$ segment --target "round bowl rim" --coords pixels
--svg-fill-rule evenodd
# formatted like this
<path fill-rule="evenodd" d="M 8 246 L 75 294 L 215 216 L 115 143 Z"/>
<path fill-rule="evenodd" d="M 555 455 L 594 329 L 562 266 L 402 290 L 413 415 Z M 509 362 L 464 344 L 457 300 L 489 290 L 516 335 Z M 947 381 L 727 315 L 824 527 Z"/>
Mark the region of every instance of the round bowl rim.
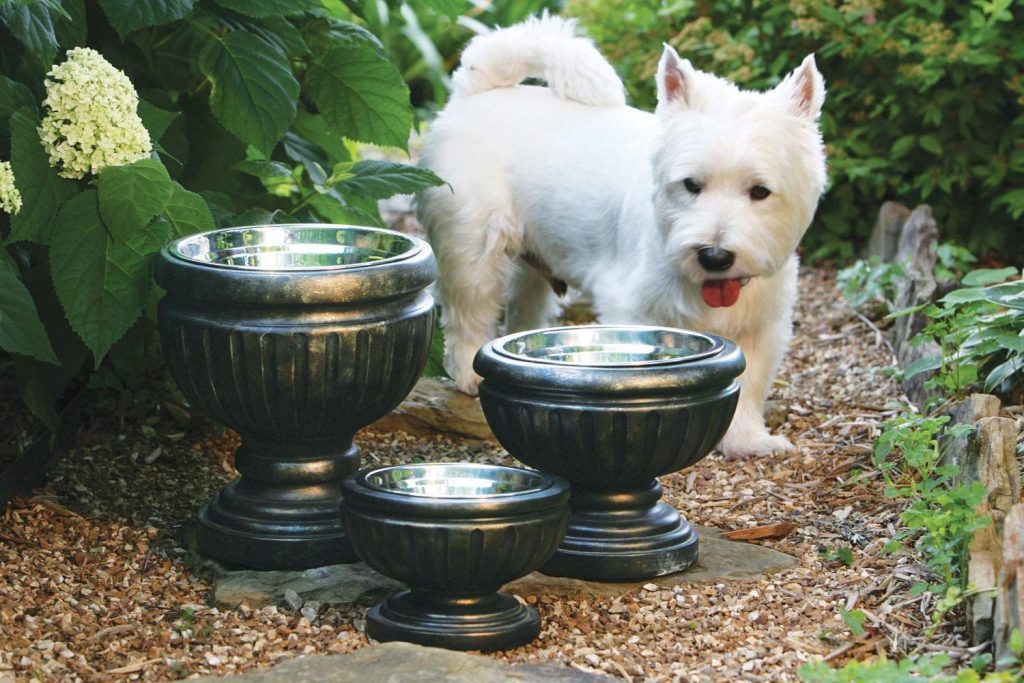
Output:
<path fill-rule="evenodd" d="M 725 347 L 723 340 L 716 336 L 675 327 L 652 325 L 630 325 L 597 324 L 593 325 L 573 325 L 533 329 L 510 334 L 496 339 L 489 343 L 495 354 L 522 362 L 570 368 L 626 369 L 637 367 L 666 366 L 692 363 L 718 355 Z M 674 358 L 616 363 L 575 363 L 528 356 L 506 350 L 506 345 L 520 338 L 532 335 L 582 329 L 616 329 L 638 331 L 665 331 L 702 339 L 710 343 L 712 348 L 691 355 Z"/>
<path fill-rule="evenodd" d="M 172 258 L 189 264 L 214 270 L 231 270 L 254 273 L 267 272 L 306 273 L 350 271 L 360 269 L 383 267 L 412 258 L 423 250 L 422 240 L 398 231 L 370 226 L 347 224 L 319 223 L 284 223 L 280 224 L 259 224 L 225 227 L 193 234 L 171 240 L 165 247 L 167 254 Z M 276 228 L 318 229 L 324 231 L 352 230 L 370 233 L 379 233 L 399 238 L 410 244 L 411 248 L 405 252 L 376 261 L 363 263 L 273 268 L 263 268 L 239 265 L 214 263 L 195 259 L 182 254 L 179 249 L 180 244 L 189 240 L 197 240 L 214 234 L 250 230 L 266 230 Z"/>
<path fill-rule="evenodd" d="M 471 463 L 465 462 L 449 463 L 440 462 L 436 463 L 426 463 L 387 465 L 357 472 L 356 479 L 360 485 L 379 493 L 395 496 L 402 499 L 418 499 L 436 501 L 486 501 L 540 493 L 550 488 L 553 483 L 549 474 L 534 469 L 486 463 Z M 526 473 L 536 480 L 538 485 L 523 490 L 490 494 L 455 496 L 436 496 L 410 492 L 381 487 L 370 482 L 368 478 L 382 471 L 412 467 L 432 469 L 453 466 L 457 468 L 484 468 L 494 470 L 511 470 Z"/>

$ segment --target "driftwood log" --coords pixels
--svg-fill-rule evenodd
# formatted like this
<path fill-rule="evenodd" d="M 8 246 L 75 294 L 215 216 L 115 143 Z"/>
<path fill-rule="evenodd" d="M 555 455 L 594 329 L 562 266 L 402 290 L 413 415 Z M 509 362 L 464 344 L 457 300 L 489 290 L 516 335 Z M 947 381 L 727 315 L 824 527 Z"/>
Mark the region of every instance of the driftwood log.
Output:
<path fill-rule="evenodd" d="M 1011 620 L 1019 626 L 1020 607 L 1016 610 L 1007 601 L 1019 600 L 1019 593 L 1016 589 L 1016 565 L 1007 565 L 1007 557 L 1024 557 L 1024 548 L 1013 547 L 1024 540 L 1024 526 L 1015 531 L 1007 521 L 1021 494 L 1020 470 L 1016 457 L 1017 424 L 1014 420 L 999 416 L 1000 402 L 994 395 L 975 394 L 952 406 L 948 413 L 951 417 L 951 424 L 967 424 L 975 427 L 966 437 L 945 437 L 940 444 L 944 463 L 956 465 L 959 469 L 956 483 L 967 484 L 978 481 L 988 493 L 976 512 L 989 518 L 989 525 L 975 532 L 970 545 L 967 564 L 968 582 L 976 591 L 966 602 L 968 634 L 973 645 L 993 641 L 996 650 L 1005 649 L 1013 627 L 1001 628 L 1000 619 Z"/>
<path fill-rule="evenodd" d="M 995 604 L 994 645 L 996 661 L 1014 655 L 1009 646 L 1014 630 L 1024 632 L 1024 504 L 1018 503 L 1013 505 L 1004 520 L 1002 558 Z"/>

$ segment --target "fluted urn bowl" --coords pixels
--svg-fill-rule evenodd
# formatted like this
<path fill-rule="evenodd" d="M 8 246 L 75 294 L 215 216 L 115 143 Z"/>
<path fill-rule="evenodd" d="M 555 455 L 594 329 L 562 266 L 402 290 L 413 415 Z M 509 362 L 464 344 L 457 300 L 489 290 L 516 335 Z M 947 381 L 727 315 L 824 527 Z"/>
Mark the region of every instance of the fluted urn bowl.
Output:
<path fill-rule="evenodd" d="M 481 377 L 480 397 L 484 413 L 497 438 L 513 456 L 529 466 L 564 477 L 572 486 L 570 527 L 562 544 L 541 571 L 548 574 L 595 580 L 631 580 L 682 571 L 697 559 L 698 536 L 676 510 L 660 500 L 663 491 L 656 478 L 692 465 L 706 455 L 723 437 L 734 414 L 739 392 L 738 378 L 746 363 L 736 344 L 712 335 L 662 327 L 597 325 L 544 329 L 509 335 L 486 344 L 478 353 L 473 367 Z"/>
<path fill-rule="evenodd" d="M 548 474 L 512 467 L 463 463 L 433 463 L 379 468 L 347 477 L 343 483 L 342 519 L 356 552 L 370 567 L 411 587 L 367 611 L 366 633 L 380 641 L 397 640 L 461 650 L 493 650 L 514 647 L 532 640 L 541 631 L 538 613 L 499 590 L 502 585 L 535 570 L 551 557 L 565 533 L 569 512 L 569 486 L 564 480 Z"/>
<path fill-rule="evenodd" d="M 392 410 L 408 394 L 426 362 L 433 326 L 433 299 L 425 289 L 435 280 L 436 266 L 430 247 L 422 240 L 395 232 L 364 227 L 329 225 L 273 225 L 222 229 L 178 239 L 163 248 L 156 266 L 156 280 L 167 292 L 159 307 L 160 336 L 168 368 L 188 400 L 243 437 L 235 462 L 240 475 L 198 512 L 198 545 L 202 553 L 233 564 L 269 569 L 303 568 L 356 560 L 338 517 L 341 478 L 359 468 L 358 448 L 351 441 L 356 431 Z"/>

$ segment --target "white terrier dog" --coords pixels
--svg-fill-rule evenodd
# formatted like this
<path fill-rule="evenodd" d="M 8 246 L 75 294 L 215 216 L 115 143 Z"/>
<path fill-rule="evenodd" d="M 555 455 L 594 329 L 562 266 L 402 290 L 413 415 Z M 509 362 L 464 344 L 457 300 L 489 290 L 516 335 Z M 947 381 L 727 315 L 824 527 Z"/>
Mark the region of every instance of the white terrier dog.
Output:
<path fill-rule="evenodd" d="M 474 394 L 480 379 L 471 368 L 478 347 L 497 336 L 503 305 L 507 332 L 549 326 L 559 311 L 557 297 L 567 284 L 589 295 L 600 322 L 657 324 L 706 331 L 737 341 L 747 359 L 736 416 L 719 447 L 726 456 L 764 455 L 793 448 L 785 437 L 769 435 L 762 416 L 763 404 L 790 340 L 798 270 L 796 247 L 810 223 L 826 181 L 825 154 L 817 122 L 825 96 L 824 82 L 811 55 L 773 90 L 761 93 L 743 91 L 723 79 L 698 71 L 666 44 L 657 72 L 658 106 L 654 115 L 626 106 L 620 78 L 589 41 L 575 36 L 575 22 L 544 17 L 472 39 L 454 76 L 455 95 L 429 131 L 421 161 L 450 184 L 423 193 L 417 210 L 437 254 L 447 369 L 463 392 Z M 544 79 L 548 87 L 519 85 L 527 76 Z"/>

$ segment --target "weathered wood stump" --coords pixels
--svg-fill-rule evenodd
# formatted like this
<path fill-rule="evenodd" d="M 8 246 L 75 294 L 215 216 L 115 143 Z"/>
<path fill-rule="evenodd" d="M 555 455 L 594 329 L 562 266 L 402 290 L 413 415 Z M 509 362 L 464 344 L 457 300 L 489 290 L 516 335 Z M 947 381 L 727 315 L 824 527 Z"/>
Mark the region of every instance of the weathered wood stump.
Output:
<path fill-rule="evenodd" d="M 994 646 L 996 660 L 1014 655 L 1009 646 L 1014 630 L 1024 631 L 1024 504 L 1018 503 L 1011 507 L 1004 521 L 1002 548 L 1002 560 L 995 603 Z"/>
<path fill-rule="evenodd" d="M 1009 609 L 1003 603 L 1012 597 L 1007 595 L 1001 584 L 1006 571 L 1007 543 L 1019 542 L 1020 538 L 1012 539 L 1007 517 L 1021 495 L 1020 470 L 1016 457 L 1017 426 L 1014 420 L 999 416 L 1000 402 L 994 395 L 975 394 L 953 406 L 949 412 L 952 424 L 969 424 L 974 426 L 973 432 L 964 437 L 942 439 L 943 462 L 959 467 L 958 484 L 982 483 L 988 494 L 977 510 L 977 514 L 989 517 L 989 525 L 975 532 L 970 545 L 967 566 L 968 582 L 977 592 L 966 600 L 968 635 L 973 645 L 995 640 L 998 648 L 1000 634 L 997 625 L 1000 613 Z"/>
<path fill-rule="evenodd" d="M 894 280 L 898 292 L 895 303 L 896 310 L 920 306 L 931 303 L 935 300 L 938 288 L 933 272 L 937 257 L 935 250 L 939 237 L 938 228 L 929 205 L 920 205 L 912 211 L 902 227 L 894 261 L 903 266 L 905 275 Z M 911 341 L 926 325 L 926 318 L 920 311 L 895 319 L 893 344 L 900 366 L 906 369 L 920 358 L 940 356 L 942 351 L 934 342 L 912 345 Z M 927 372 L 903 379 L 902 389 L 915 404 L 924 405 L 930 399 L 938 395 L 938 391 L 926 389 L 925 383 L 932 373 Z"/>
<path fill-rule="evenodd" d="M 896 258 L 898 246 L 902 229 L 911 212 L 904 206 L 894 201 L 886 201 L 882 205 L 870 238 L 866 253 L 866 257 L 876 256 L 882 263 L 892 263 Z"/>

